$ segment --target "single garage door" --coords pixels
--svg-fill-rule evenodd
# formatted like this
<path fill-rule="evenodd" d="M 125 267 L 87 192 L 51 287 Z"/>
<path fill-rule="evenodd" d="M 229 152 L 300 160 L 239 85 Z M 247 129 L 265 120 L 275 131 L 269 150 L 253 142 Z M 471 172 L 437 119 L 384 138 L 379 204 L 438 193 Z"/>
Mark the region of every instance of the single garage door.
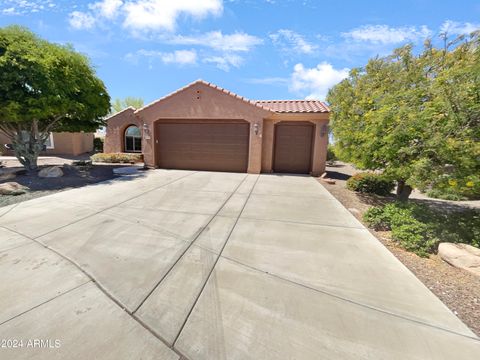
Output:
<path fill-rule="evenodd" d="M 185 121 L 165 122 L 157 122 L 156 135 L 157 163 L 160 168 L 217 171 L 246 172 L 248 164 L 249 134 L 249 124 L 245 122 L 199 122 Z"/>
<path fill-rule="evenodd" d="M 296 173 L 309 173 L 311 170 L 312 144 L 313 141 L 314 127 L 311 123 L 302 122 L 300 123 L 280 123 L 275 126 L 275 141 L 274 162 L 273 167 L 275 172 Z"/>

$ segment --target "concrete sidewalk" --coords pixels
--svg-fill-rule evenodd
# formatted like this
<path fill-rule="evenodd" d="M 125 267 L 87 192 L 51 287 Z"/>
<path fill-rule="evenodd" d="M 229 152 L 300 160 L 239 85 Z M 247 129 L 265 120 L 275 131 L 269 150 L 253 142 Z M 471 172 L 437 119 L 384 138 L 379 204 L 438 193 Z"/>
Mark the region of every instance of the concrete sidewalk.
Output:
<path fill-rule="evenodd" d="M 0 209 L 0 339 L 23 339 L 24 347 L 0 348 L 1 359 L 133 359 L 240 359 L 474 359 L 480 355 L 480 340 L 386 249 L 335 199 L 313 178 L 300 176 L 256 175 L 166 170 L 154 170 L 144 178 L 112 184 L 105 183 L 59 193 Z M 29 339 L 58 340 L 57 347 L 25 347 Z"/>

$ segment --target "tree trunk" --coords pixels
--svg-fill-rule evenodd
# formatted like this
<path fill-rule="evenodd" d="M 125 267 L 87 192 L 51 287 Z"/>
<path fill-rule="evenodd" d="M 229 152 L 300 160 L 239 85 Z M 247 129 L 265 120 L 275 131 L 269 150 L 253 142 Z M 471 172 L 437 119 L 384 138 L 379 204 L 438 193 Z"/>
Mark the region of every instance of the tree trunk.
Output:
<path fill-rule="evenodd" d="M 20 162 L 30 174 L 35 172 L 38 168 L 37 163 L 38 157 L 41 151 L 43 150 L 47 135 L 39 133 L 37 121 L 34 120 L 30 131 L 23 131 L 19 129 L 12 140 L 13 149 L 15 155 Z"/>
<path fill-rule="evenodd" d="M 412 187 L 406 184 L 405 180 L 398 180 L 397 183 L 397 187 L 396 194 L 398 199 L 402 201 L 407 201 L 413 189 L 412 188 Z"/>

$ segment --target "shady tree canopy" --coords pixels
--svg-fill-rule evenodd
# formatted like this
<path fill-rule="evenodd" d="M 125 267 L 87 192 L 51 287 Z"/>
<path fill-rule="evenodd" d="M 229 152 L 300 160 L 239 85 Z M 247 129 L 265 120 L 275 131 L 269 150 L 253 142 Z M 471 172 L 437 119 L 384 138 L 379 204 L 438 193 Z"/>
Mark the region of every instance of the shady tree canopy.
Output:
<path fill-rule="evenodd" d="M 27 29 L 19 26 L 0 27 L 0 131 L 10 139 L 15 155 L 28 171 L 36 170 L 38 155 L 43 149 L 50 132 L 65 131 L 69 132 L 84 131 L 93 131 L 103 124 L 103 117 L 109 113 L 110 99 L 104 84 L 97 76 L 87 57 L 74 51 L 71 46 L 54 44 L 41 39 Z"/>
<path fill-rule="evenodd" d="M 397 195 L 402 199 L 407 199 L 413 186 L 422 190 L 433 189 L 451 189 L 467 195 L 479 196 L 480 192 L 480 36 L 478 32 L 449 41 L 444 36 L 444 46 L 436 47 L 426 40 L 424 50 L 415 55 L 410 45 L 395 50 L 391 56 L 371 59 L 365 67 L 352 70 L 349 77 L 331 89 L 327 98 L 332 110 L 331 122 L 335 143 L 335 149 L 340 158 L 364 169 L 383 170 L 384 174 L 397 181 L 398 185 Z"/>

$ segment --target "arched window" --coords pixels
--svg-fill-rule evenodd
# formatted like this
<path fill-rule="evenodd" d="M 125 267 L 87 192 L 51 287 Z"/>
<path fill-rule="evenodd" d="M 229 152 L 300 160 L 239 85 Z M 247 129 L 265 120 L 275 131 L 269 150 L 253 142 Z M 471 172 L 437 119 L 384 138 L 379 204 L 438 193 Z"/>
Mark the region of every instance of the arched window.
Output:
<path fill-rule="evenodd" d="M 141 152 L 141 134 L 140 130 L 137 126 L 133 126 L 133 125 L 128 127 L 125 131 L 125 152 Z"/>

